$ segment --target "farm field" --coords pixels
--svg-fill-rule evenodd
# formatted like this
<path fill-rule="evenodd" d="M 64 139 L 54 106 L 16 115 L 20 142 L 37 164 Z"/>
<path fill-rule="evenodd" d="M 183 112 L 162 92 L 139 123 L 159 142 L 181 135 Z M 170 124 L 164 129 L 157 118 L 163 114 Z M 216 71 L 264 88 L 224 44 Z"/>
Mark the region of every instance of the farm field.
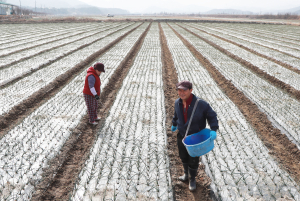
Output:
<path fill-rule="evenodd" d="M 116 22 L 61 23 L 45 24 L 0 24 L 0 177 L 0 200 L 216 200 L 300 200 L 300 38 L 300 27 L 285 25 L 218 23 L 122 21 Z M 193 93 L 208 102 L 218 115 L 219 127 L 214 149 L 202 157 L 197 177 L 197 190 L 193 192 L 188 191 L 188 183 L 176 179 L 184 172 L 177 151 L 176 133 L 170 131 L 174 108 L 174 101 L 178 98 L 175 84 L 182 80 L 190 80 L 193 84 Z M 97 62 L 104 63 L 106 72 L 101 74 L 101 93 L 98 112 L 102 119 L 97 126 L 89 125 L 86 107 L 82 93 L 87 68 Z"/>

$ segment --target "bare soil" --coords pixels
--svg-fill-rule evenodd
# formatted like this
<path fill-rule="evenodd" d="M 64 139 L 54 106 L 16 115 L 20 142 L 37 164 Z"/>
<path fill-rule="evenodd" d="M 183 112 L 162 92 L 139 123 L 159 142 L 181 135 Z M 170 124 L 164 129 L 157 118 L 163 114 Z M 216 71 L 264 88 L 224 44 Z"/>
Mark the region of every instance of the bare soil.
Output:
<path fill-rule="evenodd" d="M 103 90 L 100 96 L 100 102 L 98 110 L 98 114 L 101 114 L 101 120 L 97 126 L 88 125 L 88 115 L 84 116 L 75 130 L 74 134 L 80 134 L 77 140 L 72 140 L 69 144 L 70 146 L 64 154 L 62 163 L 54 165 L 51 165 L 51 170 L 46 170 L 47 174 L 44 175 L 45 182 L 37 188 L 38 189 L 33 196 L 32 200 L 68 200 L 69 196 L 73 189 L 77 178 L 85 162 L 89 155 L 89 151 L 95 142 L 98 130 L 104 125 L 106 117 L 108 116 L 110 108 L 113 104 L 117 94 L 122 85 L 123 81 L 134 61 L 135 56 L 136 56 L 151 25 L 151 23 L 140 37 L 128 54 L 118 67 L 115 72 L 109 80 L 109 82 Z M 55 177 L 52 178 L 53 173 L 55 173 Z"/>
<path fill-rule="evenodd" d="M 264 113 L 259 110 L 258 106 L 249 99 L 231 83 L 231 81 L 227 79 L 211 64 L 209 60 L 204 57 L 201 53 L 196 50 L 192 44 L 191 44 L 170 26 L 176 34 L 183 42 L 199 61 L 207 70 L 221 89 L 239 109 L 243 114 L 247 120 L 256 131 L 258 136 L 269 150 L 269 153 L 274 156 L 277 160 L 282 168 L 286 170 L 289 174 L 293 176 L 296 182 L 300 182 L 300 152 L 296 146 L 288 139 L 286 135 L 282 134 L 279 129 L 275 128 Z"/>
<path fill-rule="evenodd" d="M 273 76 L 260 69 L 260 68 L 241 58 L 235 55 L 218 45 L 207 39 L 202 37 L 188 29 L 179 25 L 177 26 L 179 26 L 195 36 L 199 38 L 215 48 L 219 50 L 225 54 L 238 62 L 247 68 L 260 77 L 264 78 L 265 79 L 280 89 L 284 90 L 287 93 L 298 100 L 300 100 L 300 91 Z"/>
<path fill-rule="evenodd" d="M 197 185 L 196 191 L 192 192 L 189 191 L 189 182 L 182 182 L 177 178 L 183 174 L 183 168 L 181 160 L 179 157 L 179 154 L 177 146 L 177 132 L 172 132 L 171 129 L 172 123 L 172 119 L 174 112 L 174 105 L 175 101 L 178 97 L 177 95 L 177 91 L 175 86 L 178 82 L 178 76 L 174 64 L 170 50 L 169 50 L 165 36 L 161 27 L 159 24 L 160 32 L 160 38 L 162 49 L 163 71 L 163 84 L 165 99 L 165 105 L 167 116 L 166 121 L 168 141 L 168 153 L 170 161 L 170 166 L 171 178 L 174 196 L 174 200 L 205 201 L 211 200 L 210 195 L 210 191 L 209 187 L 211 182 L 210 178 L 207 176 L 204 170 L 205 169 L 204 165 L 200 165 L 196 179 Z"/>

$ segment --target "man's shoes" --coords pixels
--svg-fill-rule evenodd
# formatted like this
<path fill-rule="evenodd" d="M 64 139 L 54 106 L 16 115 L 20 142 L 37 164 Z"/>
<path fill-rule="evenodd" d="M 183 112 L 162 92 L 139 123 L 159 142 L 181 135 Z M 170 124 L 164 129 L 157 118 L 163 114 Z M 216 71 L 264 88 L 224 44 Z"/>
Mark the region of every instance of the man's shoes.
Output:
<path fill-rule="evenodd" d="M 101 117 L 98 117 L 94 120 L 96 121 L 100 121 L 101 119 Z"/>
<path fill-rule="evenodd" d="M 189 168 L 190 179 L 189 184 L 189 190 L 192 191 L 196 190 L 196 181 L 197 169 L 195 169 Z"/>
<path fill-rule="evenodd" d="M 95 122 L 89 122 L 89 124 L 93 125 L 97 125 L 98 123 L 94 121 Z"/>

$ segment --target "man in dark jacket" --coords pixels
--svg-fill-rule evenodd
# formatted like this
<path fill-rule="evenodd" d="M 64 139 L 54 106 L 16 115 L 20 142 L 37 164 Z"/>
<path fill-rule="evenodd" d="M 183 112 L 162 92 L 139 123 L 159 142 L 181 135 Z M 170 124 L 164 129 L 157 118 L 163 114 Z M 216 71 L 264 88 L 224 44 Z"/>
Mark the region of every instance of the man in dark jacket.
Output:
<path fill-rule="evenodd" d="M 196 183 L 195 178 L 197 174 L 197 170 L 199 165 L 199 161 L 200 157 L 191 157 L 188 153 L 182 141 L 185 135 L 195 103 L 198 97 L 192 94 L 192 83 L 188 81 L 184 80 L 176 84 L 177 91 L 180 98 L 175 101 L 175 111 L 174 116 L 172 122 L 173 125 L 171 129 L 174 133 L 178 128 L 179 131 L 177 135 L 177 143 L 179 151 L 179 155 L 182 161 L 184 169 L 184 175 L 178 178 L 182 181 L 188 181 L 188 173 L 190 174 L 189 189 L 192 191 L 196 189 Z M 216 132 L 219 127 L 216 112 L 212 109 L 208 103 L 201 99 L 200 100 L 197 105 L 187 136 L 198 132 L 206 127 L 206 120 L 210 126 L 212 132 Z M 211 133 L 215 135 L 217 133 Z"/>
<path fill-rule="evenodd" d="M 97 125 L 97 122 L 94 121 L 100 121 L 100 117 L 97 116 L 97 112 L 98 104 L 97 100 L 99 100 L 100 92 L 101 81 L 99 75 L 103 72 L 105 72 L 103 63 L 97 63 L 92 66 L 88 68 L 87 73 L 85 80 L 85 84 L 84 86 L 83 93 L 87 107 L 88 111 L 89 119 L 89 123 L 93 125 Z"/>

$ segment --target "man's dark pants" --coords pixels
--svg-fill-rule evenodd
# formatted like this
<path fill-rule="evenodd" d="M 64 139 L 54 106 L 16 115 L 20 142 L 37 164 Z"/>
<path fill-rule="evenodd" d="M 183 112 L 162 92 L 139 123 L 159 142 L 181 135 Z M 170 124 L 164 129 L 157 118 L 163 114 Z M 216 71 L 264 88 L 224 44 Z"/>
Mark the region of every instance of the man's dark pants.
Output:
<path fill-rule="evenodd" d="M 180 133 L 178 131 L 177 138 L 177 143 L 179 151 L 179 155 L 182 161 L 182 163 L 186 163 L 189 164 L 189 168 L 194 169 L 198 169 L 199 163 L 199 161 L 200 157 L 191 157 L 188 153 L 186 149 L 186 148 L 182 142 L 183 137 L 182 137 Z"/>

